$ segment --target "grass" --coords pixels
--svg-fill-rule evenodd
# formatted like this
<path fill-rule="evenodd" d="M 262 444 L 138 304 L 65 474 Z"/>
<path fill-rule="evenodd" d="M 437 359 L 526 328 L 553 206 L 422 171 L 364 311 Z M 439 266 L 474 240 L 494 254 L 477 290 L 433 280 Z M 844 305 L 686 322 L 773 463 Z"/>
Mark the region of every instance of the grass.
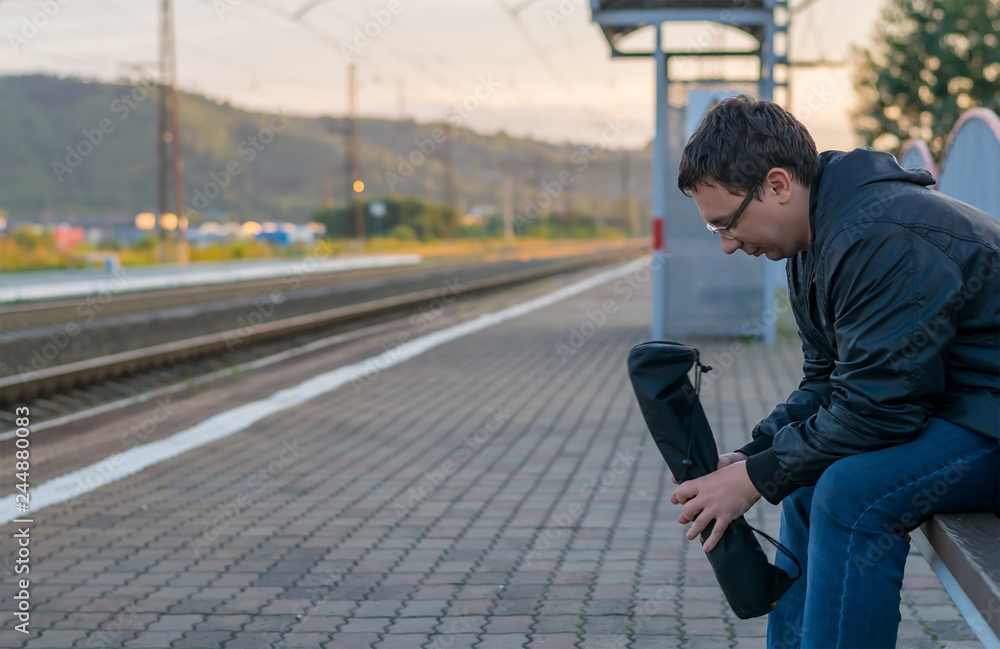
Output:
<path fill-rule="evenodd" d="M 302 258 L 310 255 L 348 257 L 378 254 L 418 254 L 428 260 L 474 258 L 486 261 L 512 257 L 533 258 L 579 254 L 614 245 L 621 245 L 631 240 L 619 238 L 557 240 L 520 237 L 509 244 L 501 238 L 469 238 L 422 242 L 383 238 L 365 240 L 363 245 L 355 240 L 327 239 L 311 244 L 298 244 L 280 247 L 262 241 L 246 240 L 218 242 L 205 246 L 188 245 L 187 250 L 188 263 L 250 259 Z M 131 246 L 81 244 L 70 250 L 58 249 L 51 234 L 23 230 L 0 237 L 0 272 L 20 272 L 84 267 L 86 253 L 116 253 L 122 266 L 154 266 L 161 263 L 158 242 L 150 236 Z M 176 264 L 180 258 L 180 249 L 176 241 L 167 240 L 164 251 L 165 263 Z M 104 263 L 99 260 L 96 265 L 100 267 Z"/>

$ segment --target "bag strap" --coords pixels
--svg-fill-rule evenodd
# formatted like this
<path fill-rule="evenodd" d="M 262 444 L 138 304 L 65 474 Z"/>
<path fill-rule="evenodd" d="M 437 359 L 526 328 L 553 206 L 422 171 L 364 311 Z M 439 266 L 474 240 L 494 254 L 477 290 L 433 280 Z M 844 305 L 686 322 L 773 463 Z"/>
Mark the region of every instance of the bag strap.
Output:
<path fill-rule="evenodd" d="M 769 535 L 747 523 L 751 530 L 763 537 L 773 545 L 794 563 L 798 573 L 793 579 L 793 581 L 799 579 L 802 574 L 802 568 L 795 556 L 785 547 Z"/>

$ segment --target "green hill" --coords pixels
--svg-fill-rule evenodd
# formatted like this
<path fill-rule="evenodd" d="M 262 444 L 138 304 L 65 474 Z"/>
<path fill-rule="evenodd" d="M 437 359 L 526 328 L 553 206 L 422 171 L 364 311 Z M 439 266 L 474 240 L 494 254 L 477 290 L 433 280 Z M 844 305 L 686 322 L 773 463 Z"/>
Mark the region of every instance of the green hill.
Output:
<path fill-rule="evenodd" d="M 45 211 L 57 218 L 115 213 L 127 215 L 156 210 L 156 89 L 152 86 L 109 83 L 39 75 L 0 77 L 0 206 L 15 218 L 36 218 Z M 181 93 L 181 126 L 187 204 L 197 206 L 209 216 L 304 221 L 322 206 L 325 177 L 337 204 L 345 199 L 343 118 L 339 117 L 303 117 L 288 113 L 288 118 L 244 110 L 197 94 Z M 573 205 L 579 211 L 611 217 L 620 211 L 623 152 L 596 150 L 587 159 L 571 142 L 559 145 L 499 134 L 487 135 L 457 127 L 450 139 L 457 193 L 463 206 L 498 203 L 504 164 L 513 169 L 516 212 L 524 211 L 527 199 L 548 193 L 557 209 L 568 195 L 559 173 L 570 172 Z M 392 194 L 445 201 L 445 160 L 437 124 L 364 118 L 361 123 L 363 176 L 368 198 Z M 651 151 L 628 151 L 632 190 L 643 214 L 647 214 Z M 418 139 L 431 153 L 406 176 L 400 157 L 420 162 Z"/>

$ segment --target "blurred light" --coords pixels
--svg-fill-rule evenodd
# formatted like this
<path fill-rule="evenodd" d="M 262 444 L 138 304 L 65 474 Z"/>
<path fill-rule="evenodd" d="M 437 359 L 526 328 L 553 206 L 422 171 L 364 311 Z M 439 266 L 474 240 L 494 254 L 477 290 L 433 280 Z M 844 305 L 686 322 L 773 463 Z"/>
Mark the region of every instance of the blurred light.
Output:
<path fill-rule="evenodd" d="M 178 221 L 176 215 L 172 213 L 163 213 L 160 218 L 160 225 L 163 229 L 168 230 L 172 230 L 176 229 Z"/>
<path fill-rule="evenodd" d="M 247 236 L 254 236 L 260 233 L 262 229 L 260 224 L 253 221 L 248 221 L 243 224 L 241 229 L 243 234 Z"/>
<path fill-rule="evenodd" d="M 186 216 L 182 216 L 180 219 L 179 226 L 180 224 L 180 229 L 186 231 L 188 228 L 189 223 L 188 220 Z"/>
<path fill-rule="evenodd" d="M 135 224 L 137 229 L 142 230 L 150 230 L 154 228 L 156 224 L 156 217 L 151 213 L 146 212 L 138 214 L 135 218 Z"/>
<path fill-rule="evenodd" d="M 0 230 L 5 230 L 7 226 L 7 220 L 4 216 L 0 216 Z"/>
<path fill-rule="evenodd" d="M 273 222 L 265 222 L 262 227 L 263 232 L 269 233 L 278 232 L 278 224 Z"/>
<path fill-rule="evenodd" d="M 223 233 L 223 228 L 217 223 L 209 221 L 201 224 L 197 229 L 197 233 L 204 235 L 217 235 Z"/>
<path fill-rule="evenodd" d="M 167 143 L 168 143 L 172 142 L 173 138 L 173 134 L 168 131 L 163 133 L 163 141 Z"/>
<path fill-rule="evenodd" d="M 317 222 L 307 222 L 307 227 L 310 232 L 322 234 L 326 232 L 326 227 L 324 224 Z"/>
<path fill-rule="evenodd" d="M 296 231 L 297 227 L 295 223 L 289 222 L 284 222 L 281 226 L 281 231 L 292 234 Z"/>
<path fill-rule="evenodd" d="M 364 189 L 364 183 L 360 180 L 356 180 L 353 184 L 353 188 L 356 193 L 361 193 Z"/>

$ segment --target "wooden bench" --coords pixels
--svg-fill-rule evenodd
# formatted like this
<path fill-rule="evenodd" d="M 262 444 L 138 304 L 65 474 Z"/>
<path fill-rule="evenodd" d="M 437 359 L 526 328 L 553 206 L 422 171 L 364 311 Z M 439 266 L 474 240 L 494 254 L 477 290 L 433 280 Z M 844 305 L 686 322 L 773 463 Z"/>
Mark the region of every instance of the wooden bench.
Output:
<path fill-rule="evenodd" d="M 911 539 L 924 556 L 985 649 L 1000 649 L 1000 518 L 991 512 L 936 515 L 911 533 Z"/>

